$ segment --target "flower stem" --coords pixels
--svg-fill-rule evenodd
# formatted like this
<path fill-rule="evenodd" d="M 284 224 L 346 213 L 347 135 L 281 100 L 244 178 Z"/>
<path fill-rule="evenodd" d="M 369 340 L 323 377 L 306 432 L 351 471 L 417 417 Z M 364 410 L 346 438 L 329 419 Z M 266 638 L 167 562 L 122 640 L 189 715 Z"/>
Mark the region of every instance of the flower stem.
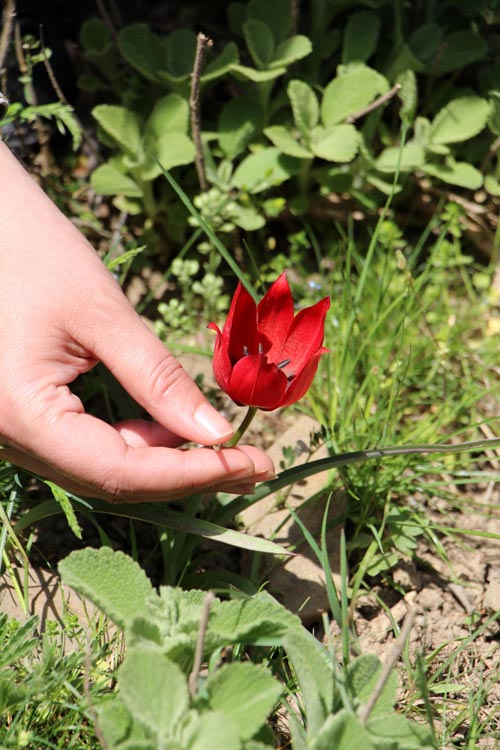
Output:
<path fill-rule="evenodd" d="M 236 446 L 243 435 L 245 433 L 256 414 L 258 410 L 258 407 L 249 406 L 246 414 L 243 420 L 232 438 L 228 442 L 224 444 L 224 447 L 232 447 Z"/>

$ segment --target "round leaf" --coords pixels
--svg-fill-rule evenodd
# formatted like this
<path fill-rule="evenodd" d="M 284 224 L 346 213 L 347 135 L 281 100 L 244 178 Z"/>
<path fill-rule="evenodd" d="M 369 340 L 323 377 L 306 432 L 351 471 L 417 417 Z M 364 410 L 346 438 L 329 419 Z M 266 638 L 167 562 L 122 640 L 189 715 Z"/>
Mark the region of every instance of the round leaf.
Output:
<path fill-rule="evenodd" d="M 326 87 L 321 105 L 321 112 L 323 123 L 327 126 L 342 122 L 349 116 L 368 106 L 377 96 L 384 93 L 390 88 L 386 79 L 376 71 L 361 65 L 349 69 L 332 80 Z"/>
<path fill-rule="evenodd" d="M 462 142 L 475 136 L 485 127 L 489 113 L 489 105 L 486 100 L 476 96 L 468 96 L 452 100 L 442 109 L 438 113 L 431 124 L 430 133 L 430 140 L 435 144 L 445 144 Z"/>
<path fill-rule="evenodd" d="M 283 182 L 299 171 L 301 162 L 295 158 L 284 155 L 276 148 L 268 148 L 252 154 L 242 161 L 236 170 L 233 177 L 233 186 L 254 193 L 260 192 Z"/>
<path fill-rule="evenodd" d="M 361 142 L 361 137 L 354 126 L 350 124 L 344 124 L 331 127 L 327 129 L 318 128 L 314 131 L 311 143 L 311 148 L 315 155 L 326 160 L 336 162 L 350 162 L 355 156 Z"/>

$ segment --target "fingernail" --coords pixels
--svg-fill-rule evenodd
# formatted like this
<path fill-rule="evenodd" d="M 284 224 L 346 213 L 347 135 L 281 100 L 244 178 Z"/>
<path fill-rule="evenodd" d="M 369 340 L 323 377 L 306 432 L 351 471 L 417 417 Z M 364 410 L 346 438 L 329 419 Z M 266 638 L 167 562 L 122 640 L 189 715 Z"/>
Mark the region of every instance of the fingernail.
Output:
<path fill-rule="evenodd" d="M 200 406 L 195 413 L 194 417 L 197 424 L 214 439 L 214 442 L 223 442 L 233 435 L 234 432 L 227 420 L 220 414 L 209 404 L 205 403 Z"/>

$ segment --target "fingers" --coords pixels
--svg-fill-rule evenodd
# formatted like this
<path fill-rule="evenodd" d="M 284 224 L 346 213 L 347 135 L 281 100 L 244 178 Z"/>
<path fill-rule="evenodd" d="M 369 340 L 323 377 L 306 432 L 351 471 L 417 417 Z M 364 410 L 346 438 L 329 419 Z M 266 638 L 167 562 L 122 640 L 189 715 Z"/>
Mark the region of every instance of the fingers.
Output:
<path fill-rule="evenodd" d="M 153 334 L 129 304 L 119 288 L 109 288 L 106 295 L 101 295 L 100 302 L 89 306 L 93 316 L 91 323 L 82 327 L 81 322 L 74 321 L 72 334 L 99 359 L 103 362 L 129 393 L 159 423 L 172 432 L 188 440 L 206 445 L 213 445 L 225 442 L 234 433 L 228 421 L 212 407 L 180 364 Z"/>
<path fill-rule="evenodd" d="M 2 451 L 2 457 L 56 482 L 70 491 L 118 502 L 163 501 L 181 498 L 193 493 L 218 488 L 231 492 L 245 491 L 255 483 L 274 476 L 274 468 L 269 458 L 259 450 L 250 446 L 241 448 L 214 450 L 207 448 L 181 450 L 170 447 L 142 445 L 128 446 L 120 433 L 112 427 L 85 413 L 64 413 L 56 430 L 52 430 L 29 455 L 15 448 L 7 448 Z M 131 434 L 136 438 L 137 434 L 132 430 Z"/>

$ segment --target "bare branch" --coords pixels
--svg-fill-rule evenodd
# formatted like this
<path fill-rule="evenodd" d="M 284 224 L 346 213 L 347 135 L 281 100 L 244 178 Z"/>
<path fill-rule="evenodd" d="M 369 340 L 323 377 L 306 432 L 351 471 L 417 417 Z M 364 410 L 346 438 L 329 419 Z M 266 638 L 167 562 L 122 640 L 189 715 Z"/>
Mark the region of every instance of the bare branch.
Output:
<path fill-rule="evenodd" d="M 403 650 L 412 627 L 417 612 L 416 608 L 409 609 L 402 626 L 398 637 L 391 651 L 387 660 L 383 665 L 380 676 L 371 695 L 365 704 L 359 709 L 358 716 L 361 722 L 364 723 L 368 720 L 373 709 L 383 690 L 385 685 Z"/>
<path fill-rule="evenodd" d="M 201 615 L 198 633 L 192 670 L 189 676 L 188 682 L 190 694 L 192 698 L 196 695 L 198 678 L 200 673 L 202 664 L 205 640 L 211 606 L 215 596 L 209 591 L 205 598 Z"/>
<path fill-rule="evenodd" d="M 193 71 L 191 75 L 191 90 L 189 102 L 191 117 L 191 132 L 195 148 L 195 161 L 200 187 L 202 191 L 207 190 L 208 185 L 205 168 L 201 136 L 200 113 L 200 79 L 204 56 L 206 48 L 213 45 L 212 40 L 207 37 L 204 33 L 200 32 L 197 37 L 197 44 Z"/>
<path fill-rule="evenodd" d="M 397 83 L 387 92 L 376 99 L 368 106 L 349 116 L 345 120 L 346 123 L 352 123 L 384 104 L 396 95 L 401 88 L 401 84 Z"/>

